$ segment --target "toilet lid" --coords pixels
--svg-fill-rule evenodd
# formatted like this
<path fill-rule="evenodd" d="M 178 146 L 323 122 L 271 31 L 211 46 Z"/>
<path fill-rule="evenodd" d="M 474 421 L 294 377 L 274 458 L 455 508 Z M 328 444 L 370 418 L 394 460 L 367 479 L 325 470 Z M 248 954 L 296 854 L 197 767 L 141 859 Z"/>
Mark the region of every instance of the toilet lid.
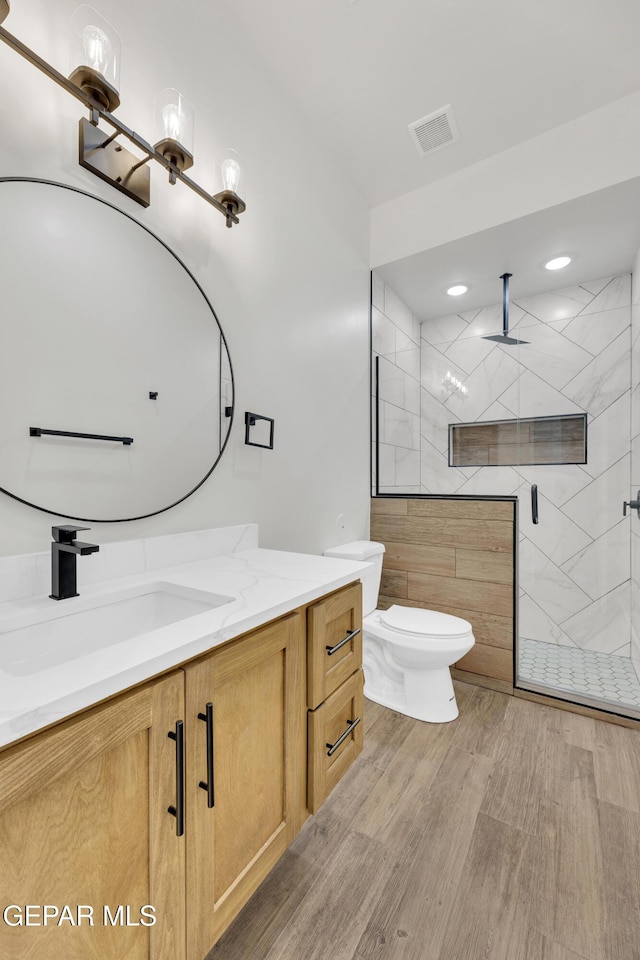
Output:
<path fill-rule="evenodd" d="M 380 611 L 379 616 L 381 621 L 391 629 L 399 632 L 418 636 L 452 638 L 467 636 L 472 630 L 471 624 L 463 619 L 455 616 L 431 610 L 393 605 L 386 610 Z"/>

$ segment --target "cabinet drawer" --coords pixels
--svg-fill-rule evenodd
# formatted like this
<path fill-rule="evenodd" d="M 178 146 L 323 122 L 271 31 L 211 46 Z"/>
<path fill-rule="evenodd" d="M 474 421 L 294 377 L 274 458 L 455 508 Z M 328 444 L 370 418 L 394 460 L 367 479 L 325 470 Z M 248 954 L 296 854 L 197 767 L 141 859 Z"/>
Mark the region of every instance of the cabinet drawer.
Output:
<path fill-rule="evenodd" d="M 308 713 L 308 806 L 311 813 L 315 813 L 363 748 L 363 670 L 359 670 L 351 676 L 317 709 Z"/>
<path fill-rule="evenodd" d="M 314 710 L 356 670 L 362 666 L 362 589 L 359 581 L 308 608 L 308 707 Z"/>

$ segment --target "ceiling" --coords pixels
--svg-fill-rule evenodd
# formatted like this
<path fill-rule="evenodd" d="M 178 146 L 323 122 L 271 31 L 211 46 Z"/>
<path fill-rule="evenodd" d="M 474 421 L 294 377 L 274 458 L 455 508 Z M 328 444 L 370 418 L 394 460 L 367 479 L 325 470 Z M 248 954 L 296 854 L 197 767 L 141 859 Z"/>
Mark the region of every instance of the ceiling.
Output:
<path fill-rule="evenodd" d="M 498 303 L 502 296 L 501 274 L 511 272 L 510 291 L 512 299 L 530 296 L 630 271 L 640 244 L 640 177 L 591 194 L 385 265 L 376 271 L 404 301 L 418 318 L 422 321 Z M 565 268 L 557 271 L 545 270 L 544 263 L 558 255 L 570 255 L 573 261 Z M 464 282 L 469 292 L 453 298 L 446 293 L 447 287 Z"/>
<path fill-rule="evenodd" d="M 230 13 L 253 48 L 327 150 L 332 153 L 372 206 L 413 190 L 640 89 L 640 4 L 633 0 L 519 0 L 322 0 L 225 0 Z M 422 159 L 408 134 L 407 125 L 448 104 L 452 105 L 461 140 Z"/>
<path fill-rule="evenodd" d="M 333 155 L 371 207 L 430 184 L 640 89 L 640 4 L 635 0 L 534 0 L 483 0 L 291 0 L 223 0 L 247 41 L 325 151 Z M 513 296 L 528 295 L 629 269 L 640 244 L 640 181 L 631 181 L 387 265 L 379 271 L 422 320 L 500 300 L 500 273 L 511 271 Z M 407 125 L 450 103 L 460 134 L 459 141 L 421 158 L 407 130 Z M 556 274 L 541 269 L 543 261 L 563 251 L 575 257 L 570 267 Z M 462 281 L 469 285 L 469 293 L 455 300 L 443 292 L 450 283 Z"/>

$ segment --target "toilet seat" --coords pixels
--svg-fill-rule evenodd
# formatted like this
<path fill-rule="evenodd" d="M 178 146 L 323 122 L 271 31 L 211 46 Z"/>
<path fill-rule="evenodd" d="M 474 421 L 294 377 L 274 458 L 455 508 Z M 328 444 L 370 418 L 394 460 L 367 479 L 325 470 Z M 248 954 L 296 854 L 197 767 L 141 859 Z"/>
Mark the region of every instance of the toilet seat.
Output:
<path fill-rule="evenodd" d="M 427 609 L 393 605 L 387 609 L 378 612 L 379 620 L 388 628 L 393 631 L 404 635 L 434 640 L 443 639 L 452 640 L 469 636 L 472 630 L 471 624 L 463 619 L 455 616 Z"/>

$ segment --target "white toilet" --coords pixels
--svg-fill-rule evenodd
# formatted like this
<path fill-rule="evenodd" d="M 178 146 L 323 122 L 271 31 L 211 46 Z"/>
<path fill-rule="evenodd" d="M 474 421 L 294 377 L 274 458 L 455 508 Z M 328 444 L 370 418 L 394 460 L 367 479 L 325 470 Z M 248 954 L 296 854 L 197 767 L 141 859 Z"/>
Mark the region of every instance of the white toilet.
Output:
<path fill-rule="evenodd" d="M 356 541 L 326 550 L 324 556 L 362 561 L 370 564 L 370 571 L 362 575 L 363 593 L 363 633 L 364 693 L 367 698 L 406 715 L 428 722 L 439 723 L 453 720 L 459 715 L 449 667 L 470 651 L 475 642 L 470 623 L 458 617 L 426 609 L 394 605 L 386 610 L 376 609 L 385 549 L 384 544 L 368 541 Z"/>

